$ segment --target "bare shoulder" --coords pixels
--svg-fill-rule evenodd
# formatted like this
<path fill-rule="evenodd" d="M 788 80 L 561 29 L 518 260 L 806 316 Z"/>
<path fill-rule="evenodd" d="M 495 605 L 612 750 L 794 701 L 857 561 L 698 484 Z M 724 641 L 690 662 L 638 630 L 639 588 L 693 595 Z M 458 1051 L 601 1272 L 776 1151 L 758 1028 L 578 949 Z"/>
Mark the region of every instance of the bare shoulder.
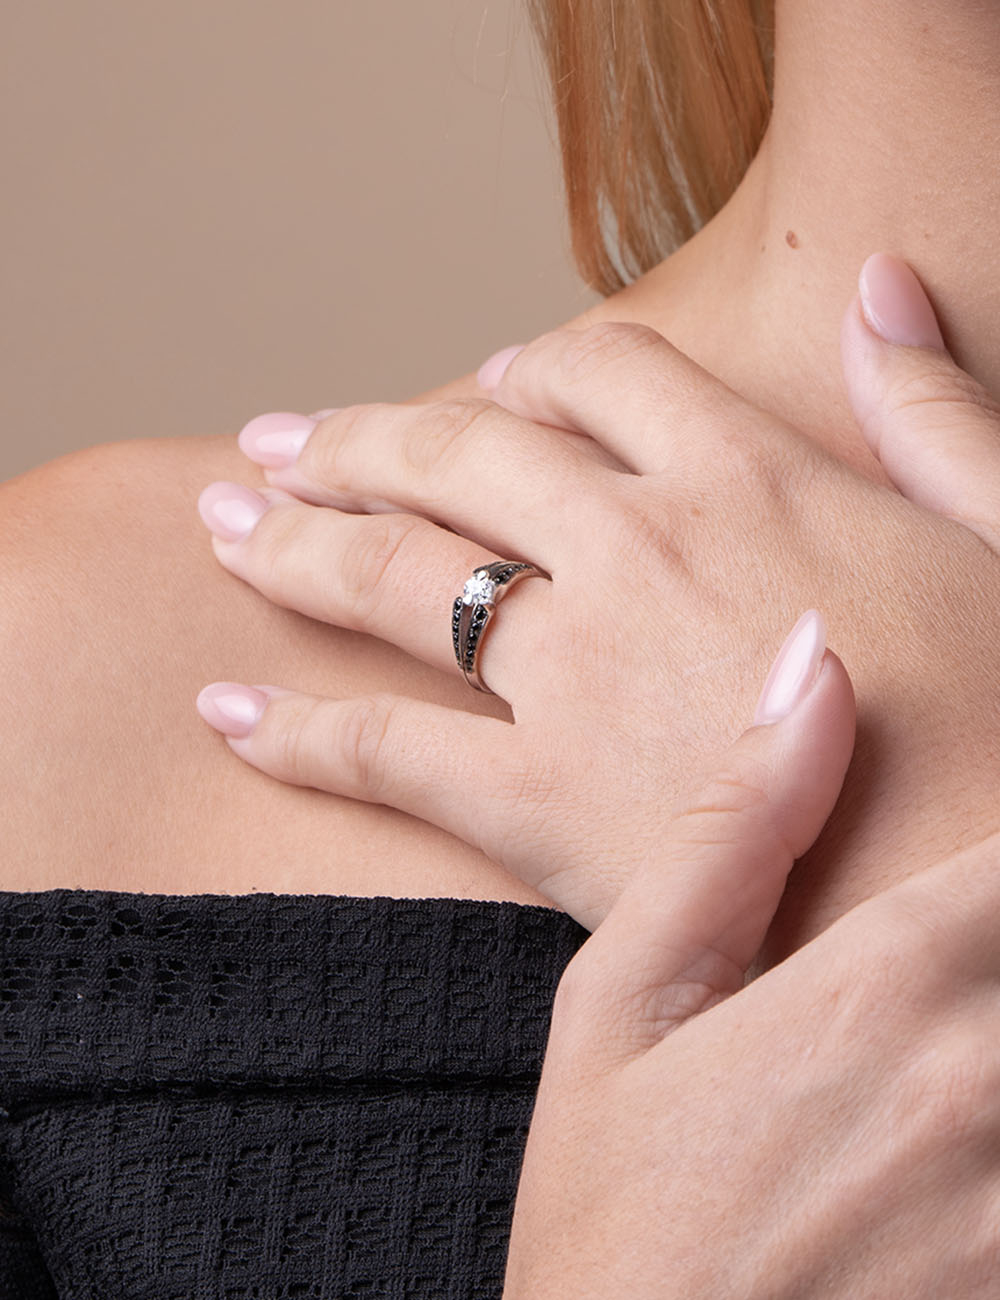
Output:
<path fill-rule="evenodd" d="M 0 810 L 5 846 L 0 888 L 19 890 L 74 887 L 186 893 L 255 891 L 508 899 L 545 904 L 544 898 L 453 837 L 401 813 L 278 784 L 236 761 L 194 711 L 195 694 L 210 680 L 272 681 L 330 695 L 389 688 L 468 708 L 468 688 L 383 644 L 279 610 L 218 566 L 195 507 L 205 482 L 227 477 L 253 485 L 261 480 L 230 436 L 108 443 L 62 458 L 0 486 L 0 661 L 6 684 L 0 696 Z M 475 392 L 468 376 L 414 401 Z"/>

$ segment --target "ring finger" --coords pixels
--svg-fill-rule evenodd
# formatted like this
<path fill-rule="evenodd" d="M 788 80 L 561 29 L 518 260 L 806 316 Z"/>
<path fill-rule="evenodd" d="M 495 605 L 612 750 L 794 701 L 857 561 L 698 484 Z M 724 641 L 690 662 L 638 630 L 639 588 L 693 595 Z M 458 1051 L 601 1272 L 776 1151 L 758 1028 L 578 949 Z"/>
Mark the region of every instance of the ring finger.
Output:
<path fill-rule="evenodd" d="M 259 493 L 237 483 L 222 481 L 206 486 L 199 499 L 200 515 L 213 534 L 213 547 L 219 562 L 274 603 L 337 626 L 374 635 L 444 671 L 459 672 L 452 640 L 451 606 L 474 570 L 496 560 L 523 558 L 497 555 L 420 517 L 402 514 L 357 515 L 305 504 L 274 488 Z M 490 688 L 507 701 L 524 675 L 525 654 L 511 654 L 492 645 L 498 636 L 525 650 L 532 629 L 547 626 L 550 584 L 523 582 L 506 598 L 503 616 L 484 638 L 479 661 L 480 672 Z"/>

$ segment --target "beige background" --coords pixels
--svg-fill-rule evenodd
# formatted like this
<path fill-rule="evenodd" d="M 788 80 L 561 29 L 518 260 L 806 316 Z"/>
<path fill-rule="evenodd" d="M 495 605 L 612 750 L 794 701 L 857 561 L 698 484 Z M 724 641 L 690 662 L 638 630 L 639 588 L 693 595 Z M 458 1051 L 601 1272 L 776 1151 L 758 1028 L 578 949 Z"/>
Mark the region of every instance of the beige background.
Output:
<path fill-rule="evenodd" d="M 124 438 L 232 431 L 257 412 L 404 398 L 474 368 L 495 348 L 526 340 L 597 301 L 570 269 L 553 128 L 541 69 L 520 0 L 24 0 L 8 0 L 4 7 L 0 101 L 2 364 L 0 391 L 0 479 L 82 445 Z"/>

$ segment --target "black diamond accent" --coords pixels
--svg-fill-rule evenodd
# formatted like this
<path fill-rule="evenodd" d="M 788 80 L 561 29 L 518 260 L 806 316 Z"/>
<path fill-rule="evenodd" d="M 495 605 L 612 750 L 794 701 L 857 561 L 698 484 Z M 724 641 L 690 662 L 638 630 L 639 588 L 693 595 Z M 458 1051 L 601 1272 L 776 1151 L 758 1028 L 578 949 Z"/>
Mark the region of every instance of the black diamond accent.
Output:
<path fill-rule="evenodd" d="M 460 596 L 454 602 L 452 616 L 452 627 L 453 645 L 456 659 L 461 660 L 460 629 L 461 614 L 463 602 Z"/>
<path fill-rule="evenodd" d="M 476 649 L 481 636 L 484 625 L 483 621 L 474 621 L 469 630 L 465 647 L 464 667 L 468 671 L 472 671 L 474 667 Z M 485 615 L 485 607 L 478 606 L 476 612 Z"/>
<path fill-rule="evenodd" d="M 493 580 L 498 585 L 505 585 L 515 574 L 530 567 L 524 563 L 514 563 L 498 571 Z"/>

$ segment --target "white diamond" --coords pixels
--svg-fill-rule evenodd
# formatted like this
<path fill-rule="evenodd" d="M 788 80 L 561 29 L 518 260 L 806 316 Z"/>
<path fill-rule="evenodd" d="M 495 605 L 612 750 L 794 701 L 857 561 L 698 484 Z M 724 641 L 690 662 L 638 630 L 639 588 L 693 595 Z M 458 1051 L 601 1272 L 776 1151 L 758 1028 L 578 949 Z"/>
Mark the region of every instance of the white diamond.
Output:
<path fill-rule="evenodd" d="M 463 603 L 467 605 L 492 603 L 496 592 L 496 583 L 489 578 L 485 570 L 477 570 L 472 577 L 465 584 L 462 596 Z"/>

